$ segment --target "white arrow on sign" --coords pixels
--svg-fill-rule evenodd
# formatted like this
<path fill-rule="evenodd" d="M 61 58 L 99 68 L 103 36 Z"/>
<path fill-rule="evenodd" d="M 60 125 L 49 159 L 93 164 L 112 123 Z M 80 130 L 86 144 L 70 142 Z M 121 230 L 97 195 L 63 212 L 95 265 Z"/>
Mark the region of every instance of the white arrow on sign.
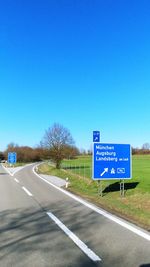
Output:
<path fill-rule="evenodd" d="M 102 176 L 106 173 L 108 172 L 108 168 L 104 168 L 104 171 L 99 175 Z"/>

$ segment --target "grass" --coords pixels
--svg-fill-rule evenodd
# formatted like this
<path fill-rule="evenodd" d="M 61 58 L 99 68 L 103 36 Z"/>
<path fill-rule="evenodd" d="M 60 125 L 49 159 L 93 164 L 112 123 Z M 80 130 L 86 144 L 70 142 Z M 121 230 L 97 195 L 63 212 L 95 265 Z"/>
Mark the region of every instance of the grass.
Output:
<path fill-rule="evenodd" d="M 137 156 L 133 156 L 132 167 L 133 179 L 125 181 L 125 197 L 120 197 L 120 186 L 119 181 L 114 180 L 106 181 L 101 182 L 103 187 L 103 198 L 98 193 L 99 186 L 97 181 L 92 181 L 91 176 L 92 160 L 90 156 L 83 157 L 73 160 L 67 160 L 63 161 L 63 165 L 65 169 L 56 170 L 53 166 L 51 166 L 46 163 L 39 166 L 39 172 L 47 174 L 51 174 L 60 177 L 64 178 L 68 177 L 70 182 L 69 190 L 106 209 L 150 231 L 150 155 L 139 155 Z"/>
<path fill-rule="evenodd" d="M 6 167 L 18 167 L 23 166 L 27 164 L 28 164 L 30 163 L 17 162 L 14 164 L 4 163 L 3 165 Z"/>

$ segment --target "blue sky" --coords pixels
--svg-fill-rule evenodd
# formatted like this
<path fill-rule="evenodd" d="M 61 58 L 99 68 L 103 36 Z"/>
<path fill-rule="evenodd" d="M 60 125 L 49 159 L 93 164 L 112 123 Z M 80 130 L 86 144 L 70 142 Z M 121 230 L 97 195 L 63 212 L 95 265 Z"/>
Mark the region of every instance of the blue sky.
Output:
<path fill-rule="evenodd" d="M 40 142 L 47 128 L 56 122 L 61 124 L 69 129 L 78 147 L 88 149 L 92 146 L 92 130 L 101 130 L 101 142 L 128 143 L 135 147 L 141 147 L 143 143 L 150 142 L 150 120 L 149 115 L 150 89 L 150 0 L 137 1 L 92 0 L 21 0 L 6 0 L 0 2 L 0 119 L 0 151 L 3 151 L 10 142 L 14 142 L 20 145 L 36 146 Z"/>

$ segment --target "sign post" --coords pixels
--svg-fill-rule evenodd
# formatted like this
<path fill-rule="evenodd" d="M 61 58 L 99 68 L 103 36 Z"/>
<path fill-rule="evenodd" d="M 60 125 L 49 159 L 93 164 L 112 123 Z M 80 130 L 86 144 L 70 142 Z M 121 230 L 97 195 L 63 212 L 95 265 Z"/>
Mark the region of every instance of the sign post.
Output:
<path fill-rule="evenodd" d="M 124 197 L 124 179 L 121 181 L 120 179 L 120 196 L 123 197 Z"/>

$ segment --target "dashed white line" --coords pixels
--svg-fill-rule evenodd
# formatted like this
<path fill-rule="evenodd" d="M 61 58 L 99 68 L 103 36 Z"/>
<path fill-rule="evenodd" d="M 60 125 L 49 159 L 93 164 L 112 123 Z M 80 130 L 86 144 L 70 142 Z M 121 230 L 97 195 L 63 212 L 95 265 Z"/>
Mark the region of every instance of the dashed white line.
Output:
<path fill-rule="evenodd" d="M 18 184 L 19 182 L 19 180 L 15 178 L 14 179 Z"/>
<path fill-rule="evenodd" d="M 88 248 L 86 244 L 80 240 L 77 236 L 66 227 L 57 217 L 50 212 L 47 212 L 47 215 L 59 226 L 72 241 L 94 262 L 101 261 L 101 258 L 95 254 L 92 250 Z"/>
<path fill-rule="evenodd" d="M 27 189 L 24 187 L 21 188 L 30 196 L 33 196 L 31 192 Z"/>

